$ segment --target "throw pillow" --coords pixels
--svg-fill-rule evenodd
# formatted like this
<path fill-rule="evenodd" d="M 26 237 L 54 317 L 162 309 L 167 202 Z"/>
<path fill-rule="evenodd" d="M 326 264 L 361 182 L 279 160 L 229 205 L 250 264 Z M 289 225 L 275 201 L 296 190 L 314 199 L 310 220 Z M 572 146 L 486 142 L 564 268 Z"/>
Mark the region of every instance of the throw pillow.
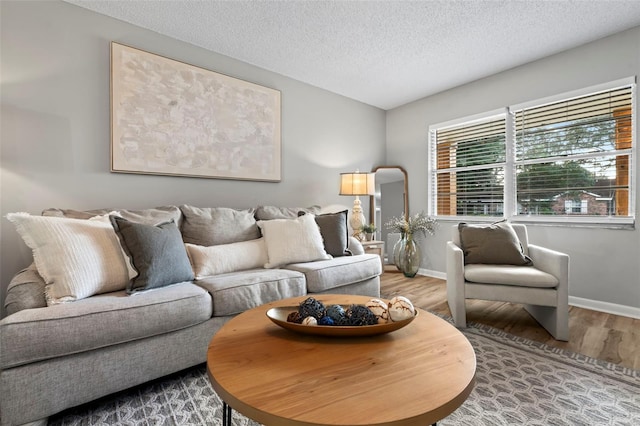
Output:
<path fill-rule="evenodd" d="M 91 217 L 85 220 L 92 221 L 101 221 L 111 226 L 110 217 L 112 215 L 123 217 L 119 211 L 111 211 L 111 212 L 104 214 Z M 124 250 L 120 243 L 120 248 L 122 255 L 125 260 L 125 263 L 127 267 L 129 280 L 130 280 L 137 276 L 138 272 L 134 269 L 130 261 L 128 254 Z M 83 219 L 82 217 L 77 219 Z"/>
<path fill-rule="evenodd" d="M 185 244 L 196 279 L 201 279 L 210 276 L 232 272 L 257 268 L 261 268 L 268 260 L 264 238 L 260 238 L 254 240 L 206 247 L 187 243 Z"/>
<path fill-rule="evenodd" d="M 347 219 L 348 209 L 340 212 L 316 215 L 315 220 L 319 227 L 322 238 L 323 238 L 325 251 L 333 257 L 339 257 L 347 254 L 348 242 L 348 232 Z M 298 215 L 303 215 L 306 213 L 302 211 Z"/>
<path fill-rule="evenodd" d="M 326 253 L 320 231 L 315 221 L 315 216 L 311 214 L 306 214 L 295 219 L 276 219 L 257 222 L 262 231 L 267 249 L 268 262 L 263 267 L 268 268 L 274 268 L 293 263 L 328 259 L 332 257 Z"/>
<path fill-rule="evenodd" d="M 126 289 L 128 294 L 181 282 L 193 280 L 193 272 L 179 230 L 173 220 L 157 225 L 151 225 L 132 222 L 120 217 L 113 215 L 109 217 L 122 246 L 138 275 L 128 283 Z"/>
<path fill-rule="evenodd" d="M 256 239 L 260 237 L 260 232 L 257 226 L 253 209 L 239 210 L 228 208 L 200 208 L 182 204 L 180 208 L 184 216 L 182 227 L 182 237 L 185 243 L 206 246 L 232 243 Z"/>
<path fill-rule="evenodd" d="M 510 224 L 504 220 L 490 225 L 471 225 L 464 223 L 460 223 L 458 227 L 466 264 L 504 264 L 519 265 L 523 266 L 532 264 L 531 259 L 524 254 L 522 246 L 515 232 Z"/>
<path fill-rule="evenodd" d="M 12 222 L 27 245 L 33 252 L 34 261 L 38 272 L 45 282 L 45 297 L 48 305 L 79 300 L 96 294 L 122 290 L 126 287 L 129 277 L 125 260 L 117 237 L 110 223 L 104 220 L 86 220 L 55 217 L 33 216 L 27 213 L 9 213 L 6 218 Z"/>

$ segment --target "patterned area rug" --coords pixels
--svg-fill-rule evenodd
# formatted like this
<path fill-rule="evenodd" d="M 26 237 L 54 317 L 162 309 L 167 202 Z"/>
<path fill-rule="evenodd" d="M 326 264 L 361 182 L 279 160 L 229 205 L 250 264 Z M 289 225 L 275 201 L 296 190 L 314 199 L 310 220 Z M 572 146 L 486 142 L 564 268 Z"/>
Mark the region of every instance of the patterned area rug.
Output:
<path fill-rule="evenodd" d="M 477 363 L 476 385 L 466 402 L 448 417 L 438 422 L 440 426 L 463 425 L 585 425 L 640 425 L 640 371 L 636 371 L 513 336 L 492 328 L 472 323 L 464 332 L 476 351 Z M 167 377 L 62 413 L 50 419 L 49 425 L 221 425 L 221 401 L 209 384 L 204 364 Z M 256 423 L 234 412 L 233 426 L 256 426 Z"/>

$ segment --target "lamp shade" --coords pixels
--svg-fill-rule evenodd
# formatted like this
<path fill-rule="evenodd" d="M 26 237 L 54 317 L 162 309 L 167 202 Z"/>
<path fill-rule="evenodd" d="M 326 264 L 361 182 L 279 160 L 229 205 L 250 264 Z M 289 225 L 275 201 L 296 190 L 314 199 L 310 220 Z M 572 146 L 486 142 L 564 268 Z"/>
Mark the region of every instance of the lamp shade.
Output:
<path fill-rule="evenodd" d="M 353 172 L 351 173 L 341 173 L 340 191 L 340 195 L 353 195 L 357 196 L 362 195 L 375 195 L 375 175 L 372 173 L 367 173 Z"/>

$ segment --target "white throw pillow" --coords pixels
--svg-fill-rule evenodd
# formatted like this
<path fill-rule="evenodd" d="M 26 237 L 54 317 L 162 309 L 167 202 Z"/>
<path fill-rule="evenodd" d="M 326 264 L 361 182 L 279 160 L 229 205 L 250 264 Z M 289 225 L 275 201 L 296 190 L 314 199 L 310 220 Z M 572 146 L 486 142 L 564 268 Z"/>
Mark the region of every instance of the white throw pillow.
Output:
<path fill-rule="evenodd" d="M 211 246 L 203 246 L 187 243 L 185 244 L 196 279 L 201 279 L 210 276 L 232 272 L 263 267 L 268 261 L 267 253 L 264 238 L 259 238 L 254 240 Z"/>
<path fill-rule="evenodd" d="M 39 273 L 46 282 L 45 295 L 48 305 L 77 300 L 101 293 L 124 290 L 129 279 L 128 269 L 116 234 L 111 224 L 104 220 L 87 220 L 56 217 L 34 216 L 27 213 L 11 213 L 6 216 L 14 225 L 28 247 L 32 249 L 35 263 Z"/>
<path fill-rule="evenodd" d="M 129 281 L 137 277 L 138 273 L 132 264 L 133 264 L 128 254 L 125 252 L 119 239 L 118 240 L 119 244 L 122 255 L 125 261 L 126 266 L 128 271 L 128 275 Z M 97 215 L 85 220 L 94 221 L 101 221 L 111 225 L 110 216 L 114 215 L 119 217 L 123 217 L 119 211 L 112 211 L 102 215 Z M 116 235 L 117 238 L 117 232 Z"/>
<path fill-rule="evenodd" d="M 268 262 L 263 266 L 267 268 L 274 268 L 293 263 L 331 259 L 332 257 L 326 253 L 320 231 L 313 214 L 306 214 L 295 219 L 276 219 L 256 222 L 261 229 L 267 248 Z"/>

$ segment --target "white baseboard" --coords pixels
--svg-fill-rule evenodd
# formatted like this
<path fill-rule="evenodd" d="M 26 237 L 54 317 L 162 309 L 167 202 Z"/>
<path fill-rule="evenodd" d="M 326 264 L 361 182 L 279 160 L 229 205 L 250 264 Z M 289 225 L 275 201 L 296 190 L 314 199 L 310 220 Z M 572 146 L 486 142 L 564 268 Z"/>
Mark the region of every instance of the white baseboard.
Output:
<path fill-rule="evenodd" d="M 592 310 L 622 316 L 640 319 L 640 308 L 588 299 L 573 296 L 569 296 L 569 305 Z M 446 280 L 446 273 L 439 271 L 425 269 L 421 268 L 417 274 L 421 275 Z"/>
<path fill-rule="evenodd" d="M 419 276 L 420 275 L 441 279 L 446 280 L 446 273 L 444 272 L 437 271 L 420 268 L 418 272 Z"/>
<path fill-rule="evenodd" d="M 640 319 L 640 308 L 616 304 L 571 296 L 569 296 L 569 304 L 572 306 L 603 312 L 616 315 Z"/>

